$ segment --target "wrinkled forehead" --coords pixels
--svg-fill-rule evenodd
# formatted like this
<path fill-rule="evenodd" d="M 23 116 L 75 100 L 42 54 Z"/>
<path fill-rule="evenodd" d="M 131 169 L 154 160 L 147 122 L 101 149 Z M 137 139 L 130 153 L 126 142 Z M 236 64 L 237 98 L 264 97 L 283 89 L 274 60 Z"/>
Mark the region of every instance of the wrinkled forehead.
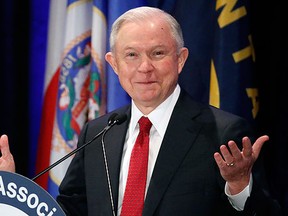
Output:
<path fill-rule="evenodd" d="M 145 30 L 148 28 L 152 29 L 156 31 L 161 31 L 159 30 L 166 32 L 168 35 L 172 31 L 170 26 L 167 21 L 167 20 L 159 18 L 160 17 L 140 17 L 142 18 L 137 18 L 133 20 L 124 20 L 119 26 L 118 33 L 123 29 L 121 28 L 138 27 L 141 31 L 141 29 Z M 141 32 L 138 33 L 141 34 Z"/>

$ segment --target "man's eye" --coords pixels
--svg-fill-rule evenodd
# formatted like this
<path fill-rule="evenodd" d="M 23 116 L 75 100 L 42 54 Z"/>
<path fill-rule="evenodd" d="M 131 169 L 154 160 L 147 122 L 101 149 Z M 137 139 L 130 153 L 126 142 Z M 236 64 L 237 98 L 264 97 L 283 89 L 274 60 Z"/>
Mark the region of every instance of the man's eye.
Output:
<path fill-rule="evenodd" d="M 155 55 L 163 55 L 165 53 L 162 51 L 157 51 L 156 50 Z"/>
<path fill-rule="evenodd" d="M 129 57 L 133 57 L 137 56 L 136 53 L 129 53 L 125 56 Z"/>
<path fill-rule="evenodd" d="M 158 58 L 156 59 L 163 58 L 165 56 L 165 52 L 163 51 L 156 51 L 152 53 L 152 58 Z"/>

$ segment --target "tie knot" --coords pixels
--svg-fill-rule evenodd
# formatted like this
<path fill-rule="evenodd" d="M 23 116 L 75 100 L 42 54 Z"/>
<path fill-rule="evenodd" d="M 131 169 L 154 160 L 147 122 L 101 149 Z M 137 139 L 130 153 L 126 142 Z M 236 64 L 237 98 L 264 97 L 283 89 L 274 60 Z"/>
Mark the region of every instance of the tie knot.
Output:
<path fill-rule="evenodd" d="M 143 116 L 139 119 L 138 124 L 139 122 L 140 131 L 145 133 L 149 133 L 150 129 L 152 125 L 152 124 L 149 119 L 149 118 Z"/>

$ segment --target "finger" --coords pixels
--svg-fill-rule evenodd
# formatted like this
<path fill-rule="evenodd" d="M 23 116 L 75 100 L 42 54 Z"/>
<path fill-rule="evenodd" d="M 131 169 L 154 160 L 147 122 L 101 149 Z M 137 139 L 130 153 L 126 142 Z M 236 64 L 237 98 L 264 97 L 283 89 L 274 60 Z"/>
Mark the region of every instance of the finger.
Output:
<path fill-rule="evenodd" d="M 233 156 L 226 145 L 221 145 L 220 148 L 220 150 L 224 160 L 225 160 L 225 163 L 232 163 L 234 162 L 234 158 Z"/>
<path fill-rule="evenodd" d="M 222 157 L 220 153 L 216 152 L 215 154 L 214 152 L 214 158 L 219 168 L 220 168 L 226 165 L 226 164 Z"/>
<path fill-rule="evenodd" d="M 8 141 L 8 136 L 6 135 L 2 135 L 0 138 L 0 146 L 1 152 L 3 157 L 7 156 L 11 154 L 10 151 Z"/>
<path fill-rule="evenodd" d="M 252 154 L 252 145 L 250 139 L 248 137 L 244 137 L 242 140 L 243 150 L 242 150 L 244 157 L 250 157 Z"/>
<path fill-rule="evenodd" d="M 234 141 L 229 141 L 228 144 L 230 151 L 234 159 L 235 158 L 236 160 L 241 158 L 242 157 L 241 152 L 237 145 Z"/>
<path fill-rule="evenodd" d="M 256 159 L 257 159 L 259 155 L 261 150 L 264 143 L 269 140 L 269 136 L 265 135 L 264 135 L 260 137 L 254 142 L 254 143 L 252 147 L 253 151 L 253 153 Z"/>

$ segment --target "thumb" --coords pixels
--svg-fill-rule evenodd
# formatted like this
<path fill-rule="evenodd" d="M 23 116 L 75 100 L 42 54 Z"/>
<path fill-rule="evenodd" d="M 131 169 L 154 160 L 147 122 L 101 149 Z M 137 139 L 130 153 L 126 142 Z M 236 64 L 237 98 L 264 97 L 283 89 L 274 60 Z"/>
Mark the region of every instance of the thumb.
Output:
<path fill-rule="evenodd" d="M 3 157 L 7 156 L 11 154 L 10 151 L 8 139 L 8 136 L 4 134 L 4 136 L 3 134 L 0 138 L 0 149 Z"/>
<path fill-rule="evenodd" d="M 253 152 L 253 153 L 256 158 L 258 158 L 259 155 L 263 145 L 264 145 L 265 142 L 269 140 L 269 136 L 268 135 L 264 135 L 260 137 L 254 142 L 253 146 L 252 144 Z"/>

